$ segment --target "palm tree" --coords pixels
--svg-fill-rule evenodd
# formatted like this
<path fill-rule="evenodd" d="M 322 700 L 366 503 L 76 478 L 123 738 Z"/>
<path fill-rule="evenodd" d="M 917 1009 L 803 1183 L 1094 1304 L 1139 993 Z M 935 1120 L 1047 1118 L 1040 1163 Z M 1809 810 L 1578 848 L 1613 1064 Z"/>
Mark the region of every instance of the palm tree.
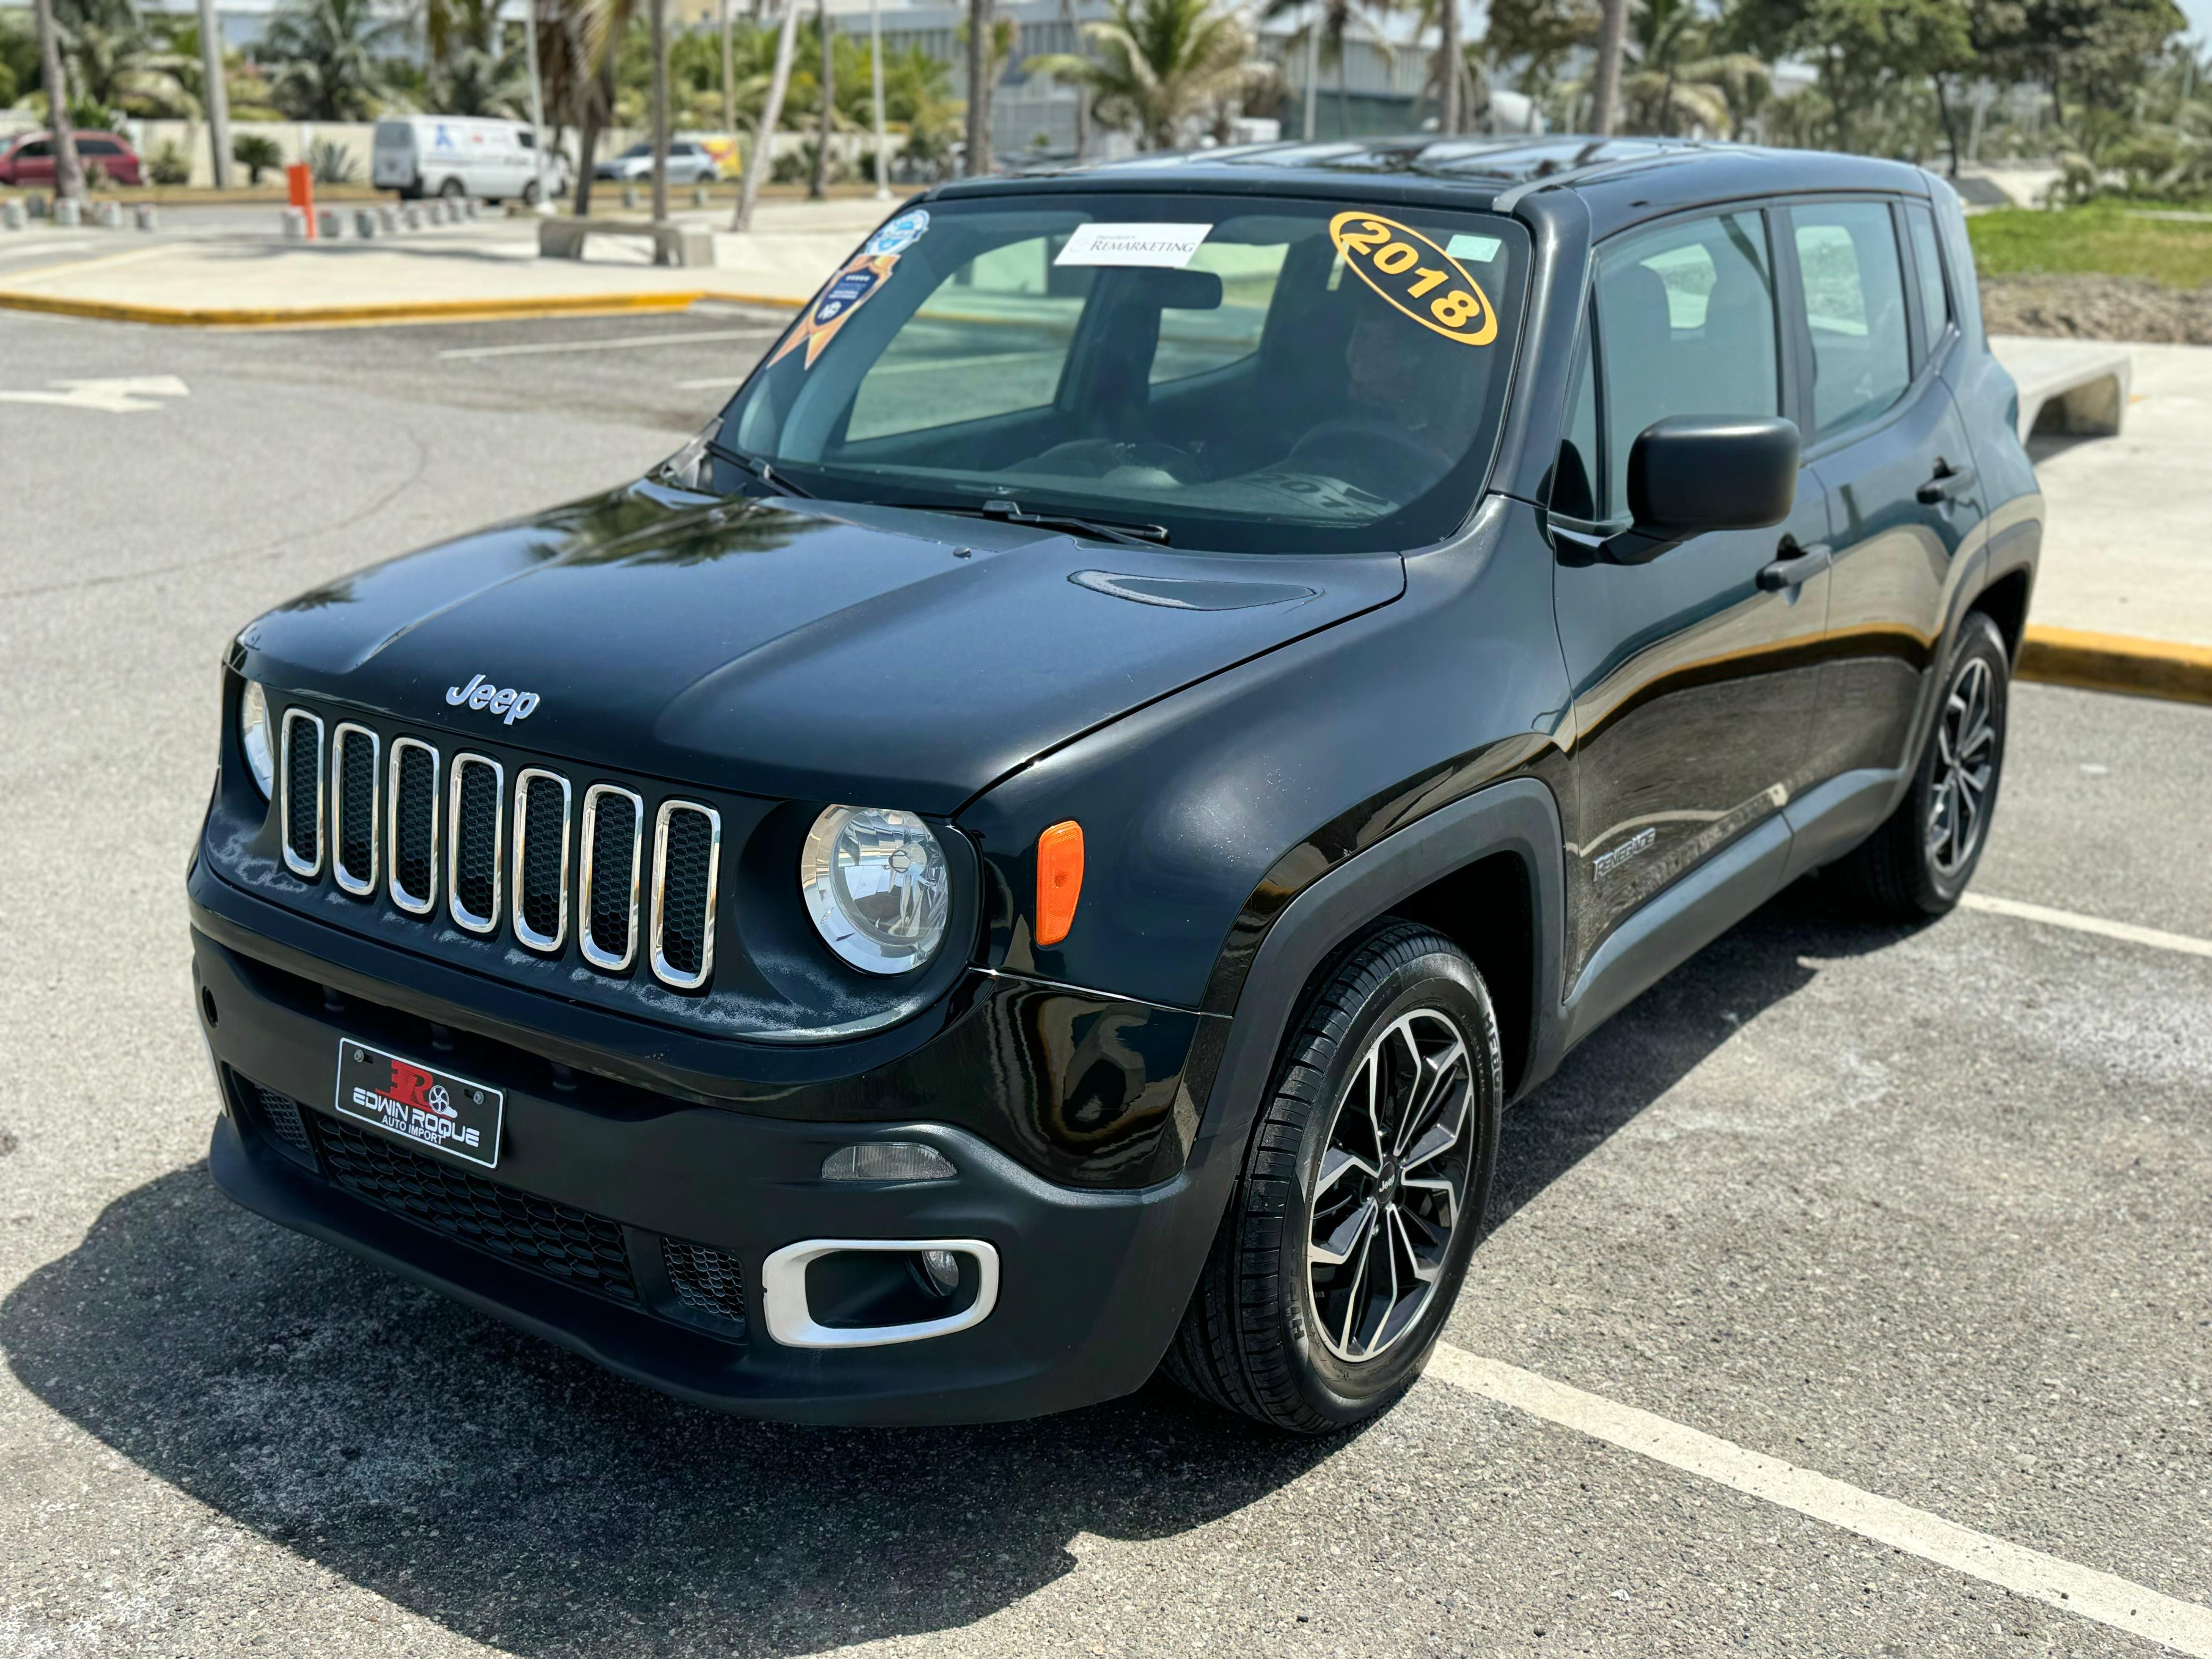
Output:
<path fill-rule="evenodd" d="M 390 80 L 385 55 L 401 44 L 404 23 L 379 17 L 372 0 L 289 0 L 270 21 L 261 53 L 282 64 L 275 78 L 275 94 L 280 106 L 295 119 L 339 122 L 372 119 Z"/>
<path fill-rule="evenodd" d="M 1639 67 L 1623 82 L 1624 99 L 1632 112 L 1631 125 L 1672 137 L 1679 121 L 1704 127 L 1717 135 L 1731 135 L 1754 110 L 1771 83 L 1771 72 L 1761 60 L 1747 53 L 1706 54 L 1711 33 L 1692 0 L 1645 0 L 1633 27 Z"/>
<path fill-rule="evenodd" d="M 58 198 L 82 201 L 85 196 L 84 175 L 69 116 L 68 85 L 62 61 L 59 28 L 55 19 L 52 0 L 33 0 L 41 64 L 41 76 L 47 100 L 49 125 L 52 132 L 55 157 L 55 192 Z"/>
<path fill-rule="evenodd" d="M 1313 0 L 1269 0 L 1263 15 L 1272 17 L 1291 10 L 1310 11 L 1306 24 L 1290 37 L 1293 47 L 1301 47 L 1309 71 L 1319 63 L 1333 64 L 1337 72 L 1337 97 L 1340 137 L 1349 133 L 1346 42 L 1355 29 L 1365 34 L 1387 60 L 1395 62 L 1395 48 L 1376 14 L 1390 9 L 1394 0 L 1376 0 L 1371 8 L 1356 0 L 1319 0 L 1318 10 L 1310 10 Z M 1306 88 L 1309 118 L 1312 112 L 1312 88 Z"/>
<path fill-rule="evenodd" d="M 800 0 L 784 0 L 784 11 L 778 34 L 775 56 L 768 91 L 745 167 L 731 228 L 735 232 L 748 231 L 753 207 L 770 168 L 774 135 L 780 122 L 790 79 Z"/>
<path fill-rule="evenodd" d="M 143 26 L 132 20 L 118 27 L 108 21 L 87 20 L 64 28 L 69 39 L 67 59 L 77 97 L 107 109 L 149 118 L 198 118 L 202 108 L 189 83 L 197 77 L 189 58 L 165 49 Z"/>
<path fill-rule="evenodd" d="M 991 0 L 969 0 L 966 28 L 967 103 L 964 173 L 972 177 L 993 171 L 992 100 L 997 76 L 992 48 L 998 43 Z"/>
<path fill-rule="evenodd" d="M 1269 80 L 1273 70 L 1255 57 L 1255 33 L 1239 14 L 1215 9 L 1212 0 L 1111 0 L 1109 18 L 1084 25 L 1084 33 L 1099 55 L 1048 54 L 1028 59 L 1028 72 L 1049 74 L 1089 91 L 1097 118 L 1109 125 L 1135 130 L 1142 149 L 1169 149 L 1185 140 L 1189 127 L 1208 109 L 1225 105 Z"/>
<path fill-rule="evenodd" d="M 1600 137 L 1611 137 L 1618 123 L 1620 75 L 1629 0 L 1602 0 L 1593 79 L 1593 102 L 1590 125 L 1591 133 Z"/>

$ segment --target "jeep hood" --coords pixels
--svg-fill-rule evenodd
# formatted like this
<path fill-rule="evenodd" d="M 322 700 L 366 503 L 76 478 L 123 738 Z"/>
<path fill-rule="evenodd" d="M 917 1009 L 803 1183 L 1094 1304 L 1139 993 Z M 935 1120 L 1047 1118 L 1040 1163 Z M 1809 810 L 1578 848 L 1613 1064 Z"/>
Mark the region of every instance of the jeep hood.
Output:
<path fill-rule="evenodd" d="M 240 637 L 240 671 L 276 688 L 341 700 L 409 724 L 678 781 L 802 800 L 859 799 L 946 814 L 1008 772 L 1083 732 L 1237 663 L 1397 598 L 1405 579 L 1395 556 L 1281 556 L 1182 554 L 917 510 L 824 502 L 713 500 L 646 482 L 404 556 L 306 593 L 254 622 Z M 519 722 L 447 702 L 477 676 L 539 699 Z"/>

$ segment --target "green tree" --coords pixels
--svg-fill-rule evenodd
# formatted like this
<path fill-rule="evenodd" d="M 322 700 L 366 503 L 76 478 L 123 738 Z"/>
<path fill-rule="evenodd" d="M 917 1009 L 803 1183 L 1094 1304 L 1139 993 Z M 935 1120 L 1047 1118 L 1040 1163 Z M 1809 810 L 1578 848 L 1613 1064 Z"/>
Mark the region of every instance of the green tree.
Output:
<path fill-rule="evenodd" d="M 1241 15 L 1215 7 L 1211 0 L 1110 0 L 1110 17 L 1083 26 L 1097 57 L 1048 53 L 1028 60 L 1030 73 L 1047 73 L 1090 91 L 1097 118 L 1107 125 L 1133 130 L 1145 149 L 1172 147 L 1203 113 L 1237 99 L 1270 78 L 1272 70 L 1255 58 L 1255 37 Z"/>
<path fill-rule="evenodd" d="M 1485 37 L 1476 48 L 1488 70 L 1513 72 L 1522 90 L 1541 104 L 1550 104 L 1558 88 L 1562 70 L 1577 52 L 1595 46 L 1600 16 L 1595 0 L 1491 0 Z"/>
<path fill-rule="evenodd" d="M 1796 53 L 1816 65 L 1833 149 L 1848 151 L 1857 148 L 1859 116 L 1925 88 L 1931 76 L 1963 69 L 1973 61 L 1968 14 L 1959 0 L 1738 0 L 1724 20 L 1721 33 L 1726 44 L 1766 58 Z"/>
<path fill-rule="evenodd" d="M 1759 109 L 1771 84 L 1771 73 L 1763 60 L 1748 52 L 1715 52 L 1712 23 L 1691 0 L 1647 0 L 1629 24 L 1637 68 L 1624 77 L 1622 93 L 1629 128 L 1671 136 L 1695 125 L 1719 135 L 1732 135 Z"/>
<path fill-rule="evenodd" d="M 2090 155 L 2129 135 L 2136 98 L 2163 52 L 2187 22 L 2172 0 L 1977 0 L 1973 15 L 1974 45 L 1981 68 L 1998 79 L 2033 81 L 2048 89 L 2062 127 L 2072 113 L 2075 140 Z"/>
<path fill-rule="evenodd" d="M 372 0 L 289 0 L 273 18 L 259 52 L 264 60 L 277 66 L 271 89 L 279 108 L 293 119 L 338 122 L 373 119 L 391 81 L 387 58 L 403 46 L 404 24 L 380 15 Z"/>

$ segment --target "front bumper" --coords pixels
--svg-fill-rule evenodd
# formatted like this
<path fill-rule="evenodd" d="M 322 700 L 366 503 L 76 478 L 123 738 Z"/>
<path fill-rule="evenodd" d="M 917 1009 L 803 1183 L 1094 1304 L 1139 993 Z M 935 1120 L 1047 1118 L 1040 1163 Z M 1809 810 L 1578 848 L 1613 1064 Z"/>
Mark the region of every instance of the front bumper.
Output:
<path fill-rule="evenodd" d="M 216 1182 L 240 1204 L 283 1224 L 334 1243 L 678 1397 L 744 1414 L 815 1422 L 904 1424 L 1012 1419 L 1126 1395 L 1149 1377 L 1173 1332 L 1217 1224 L 1230 1169 L 1200 1138 L 1174 1179 L 1134 1190 L 1081 1190 L 1045 1181 L 975 1134 L 940 1121 L 829 1121 L 765 1116 L 683 1100 L 583 1073 L 520 1063 L 510 1046 L 335 991 L 309 1006 L 274 971 L 194 927 L 195 1002 L 227 1093 L 210 1154 Z M 349 1184 L 331 1152 L 340 1121 L 330 1109 L 337 1046 L 351 1036 L 507 1090 L 506 1123 L 493 1185 L 608 1224 L 627 1255 L 635 1291 L 625 1301 L 489 1252 Z M 773 1251 L 805 1239 L 984 1239 L 997 1250 L 1001 1273 L 995 1309 L 973 1328 L 894 1347 L 786 1348 L 767 1335 L 760 1291 L 762 1262 Z M 664 1238 L 708 1246 L 741 1264 L 746 1316 L 742 1333 L 690 1316 L 670 1297 L 659 1257 Z M 959 1173 L 951 1181 L 872 1185 L 823 1182 L 823 1159 L 840 1147 L 870 1139 L 922 1140 L 945 1154 Z M 252 1085 L 304 1106 L 308 1132 L 295 1146 L 273 1130 Z M 448 1164 L 386 1137 L 409 1158 Z"/>

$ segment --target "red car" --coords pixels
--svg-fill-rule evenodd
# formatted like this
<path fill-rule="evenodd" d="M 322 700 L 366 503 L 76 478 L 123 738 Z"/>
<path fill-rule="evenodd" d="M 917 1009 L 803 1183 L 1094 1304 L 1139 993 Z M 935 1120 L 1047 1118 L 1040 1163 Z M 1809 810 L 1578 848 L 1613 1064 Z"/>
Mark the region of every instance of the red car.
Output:
<path fill-rule="evenodd" d="M 56 171 L 51 134 L 33 131 L 0 142 L 0 185 L 52 186 Z M 88 172 L 96 162 L 112 183 L 137 186 L 143 182 L 140 158 L 126 140 L 113 132 L 92 130 L 75 131 L 74 137 L 80 159 Z"/>

